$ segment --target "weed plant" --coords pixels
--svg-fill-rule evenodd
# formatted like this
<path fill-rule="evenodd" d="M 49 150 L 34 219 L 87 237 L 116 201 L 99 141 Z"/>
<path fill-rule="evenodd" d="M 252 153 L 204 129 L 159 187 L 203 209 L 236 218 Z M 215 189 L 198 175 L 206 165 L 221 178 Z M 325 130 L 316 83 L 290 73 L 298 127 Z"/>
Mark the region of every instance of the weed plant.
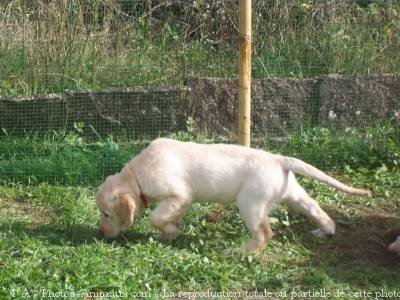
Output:
<path fill-rule="evenodd" d="M 145 211 L 123 238 L 107 241 L 96 234 L 99 213 L 95 206 L 95 188 L 107 175 L 117 171 L 129 159 L 140 151 L 147 142 L 132 142 L 110 138 L 95 143 L 87 141 L 80 133 L 81 126 L 77 126 L 73 132 L 58 132 L 42 136 L 33 134 L 21 139 L 8 135 L 0 140 L 0 263 L 0 299 L 26 298 L 41 299 L 48 297 L 89 298 L 94 296 L 109 298 L 119 295 L 128 298 L 144 297 L 154 299 L 183 296 L 183 292 L 231 292 L 231 299 L 242 298 L 266 291 L 287 298 L 315 298 L 316 293 L 339 294 L 328 299 L 352 299 L 355 292 L 371 293 L 371 298 L 387 298 L 378 295 L 397 295 L 399 279 L 399 259 L 386 250 L 386 246 L 399 234 L 400 196 L 400 171 L 398 167 L 399 139 L 394 139 L 399 132 L 387 124 L 382 124 L 377 127 L 363 130 L 350 129 L 346 132 L 334 132 L 324 129 L 304 131 L 292 136 L 282 143 L 265 143 L 261 148 L 298 156 L 331 172 L 340 169 L 340 180 L 353 185 L 373 190 L 373 198 L 350 197 L 309 179 L 299 178 L 310 194 L 336 221 L 337 234 L 330 240 L 316 240 L 309 231 L 315 227 L 298 212 L 279 206 L 270 216 L 275 237 L 263 251 L 255 254 L 246 252 L 239 247 L 250 237 L 234 205 L 196 204 L 189 209 L 183 221 L 182 234 L 174 242 L 161 242 L 156 239 L 157 233 L 148 222 L 149 211 Z M 183 140 L 207 141 L 205 137 L 194 135 L 193 131 L 176 133 L 173 137 Z M 379 148 L 384 154 L 377 154 Z"/>
<path fill-rule="evenodd" d="M 96 0 L 87 2 L 79 0 L 51 2 L 41 1 L 0 1 L 0 95 L 26 95 L 82 89 L 94 89 L 113 86 L 144 86 L 183 83 L 185 76 L 193 74 L 202 76 L 235 77 L 238 71 L 236 66 L 238 26 L 237 4 L 227 0 L 209 1 L 148 1 Z M 253 76 L 264 78 L 287 76 L 302 78 L 323 74 L 335 73 L 348 75 L 398 72 L 400 64 L 398 52 L 400 38 L 399 6 L 396 0 L 346 1 L 257 1 L 253 8 Z"/>
<path fill-rule="evenodd" d="M 71 132 L 60 131 L 46 134 L 32 134 L 22 138 L 16 138 L 9 134 L 0 139 L 0 179 L 9 182 L 17 182 L 27 184 L 35 184 L 46 182 L 51 184 L 84 185 L 96 186 L 108 175 L 113 174 L 120 170 L 124 164 L 137 154 L 149 143 L 145 140 L 136 143 L 126 138 L 116 138 L 110 137 L 93 141 L 85 137 L 81 128 L 77 127 Z M 330 130 L 326 128 L 316 128 L 295 133 L 280 141 L 269 139 L 263 141 L 257 146 L 267 150 L 300 158 L 326 171 L 342 171 L 346 169 L 356 170 L 360 169 L 373 170 L 383 167 L 390 169 L 399 168 L 400 160 L 400 149 L 399 128 L 384 122 L 363 129 L 349 128 L 345 130 Z M 213 138 L 194 134 L 192 126 L 189 121 L 188 131 L 170 134 L 171 138 L 186 141 L 193 140 L 199 142 L 213 142 Z"/>

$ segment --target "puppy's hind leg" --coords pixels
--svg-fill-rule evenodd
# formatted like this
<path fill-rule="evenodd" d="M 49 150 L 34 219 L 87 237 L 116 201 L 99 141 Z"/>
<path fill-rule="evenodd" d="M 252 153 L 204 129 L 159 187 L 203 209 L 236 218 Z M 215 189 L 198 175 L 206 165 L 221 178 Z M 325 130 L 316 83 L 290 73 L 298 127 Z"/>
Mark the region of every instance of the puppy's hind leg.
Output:
<path fill-rule="evenodd" d="M 313 221 L 318 225 L 318 229 L 312 231 L 312 234 L 320 238 L 334 235 L 335 231 L 335 224 L 325 211 L 323 211 L 316 201 L 312 199 L 302 187 L 297 182 L 293 173 L 289 171 L 287 189 L 284 195 L 283 200 L 290 205 L 296 208 Z"/>
<path fill-rule="evenodd" d="M 252 193 L 246 193 L 246 191 L 242 191 L 238 196 L 237 203 L 241 217 L 242 217 L 247 227 L 251 234 L 251 239 L 245 244 L 245 249 L 249 251 L 255 251 L 263 248 L 272 239 L 273 233 L 271 229 L 269 219 L 266 210 L 267 202 L 264 195 L 252 195 Z"/>
<path fill-rule="evenodd" d="M 184 214 L 190 202 L 179 198 L 172 198 L 161 201 L 157 207 L 151 212 L 150 218 L 150 222 L 153 226 L 161 231 L 160 240 L 173 240 L 178 236 L 179 232 L 179 225 Z"/>

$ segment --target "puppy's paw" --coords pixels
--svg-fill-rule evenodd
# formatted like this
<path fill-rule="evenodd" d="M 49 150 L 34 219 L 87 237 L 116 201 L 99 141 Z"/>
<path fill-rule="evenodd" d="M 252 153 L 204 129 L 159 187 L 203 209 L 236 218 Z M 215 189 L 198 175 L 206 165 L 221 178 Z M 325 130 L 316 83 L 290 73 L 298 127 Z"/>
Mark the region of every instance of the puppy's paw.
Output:
<path fill-rule="evenodd" d="M 397 237 L 396 241 L 391 244 L 388 246 L 388 250 L 397 254 L 400 255 L 400 236 L 398 237 Z"/>
<path fill-rule="evenodd" d="M 263 242 L 258 240 L 252 239 L 249 242 L 244 245 L 244 249 L 247 251 L 251 252 L 255 252 L 263 249 L 266 245 L 267 244 Z"/>
<path fill-rule="evenodd" d="M 175 237 L 169 234 L 161 234 L 155 239 L 158 240 L 160 242 L 169 242 L 174 240 L 175 238 Z"/>
<path fill-rule="evenodd" d="M 318 238 L 323 238 L 332 237 L 335 233 L 335 223 L 330 219 L 329 219 L 322 223 L 323 225 L 320 226 L 320 228 L 311 231 L 312 234 Z"/>
<path fill-rule="evenodd" d="M 161 241 L 162 242 L 169 242 L 175 240 L 179 234 L 178 232 L 174 233 L 162 233 L 158 236 L 157 240 Z"/>
<path fill-rule="evenodd" d="M 158 236 L 158 240 L 163 241 L 170 241 L 174 240 L 178 236 L 180 232 L 176 225 L 173 223 L 169 223 L 164 226 L 164 227 L 160 229 L 161 233 L 159 237 Z"/>
<path fill-rule="evenodd" d="M 179 219 L 171 223 L 174 225 L 179 229 L 181 229 L 183 227 L 183 223 L 182 219 Z"/>
<path fill-rule="evenodd" d="M 333 236 L 334 235 L 334 231 L 331 231 L 327 232 L 323 230 L 319 229 L 315 229 L 317 230 L 312 230 L 311 232 L 315 237 L 320 238 L 328 238 Z"/>

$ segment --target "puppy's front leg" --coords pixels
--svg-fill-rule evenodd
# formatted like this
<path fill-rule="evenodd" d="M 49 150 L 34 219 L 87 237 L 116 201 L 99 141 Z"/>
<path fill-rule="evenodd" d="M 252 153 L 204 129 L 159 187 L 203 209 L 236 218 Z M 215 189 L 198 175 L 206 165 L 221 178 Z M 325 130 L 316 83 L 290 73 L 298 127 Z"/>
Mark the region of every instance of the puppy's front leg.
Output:
<path fill-rule="evenodd" d="M 170 198 L 160 202 L 158 206 L 152 212 L 150 216 L 150 223 L 156 228 L 161 231 L 160 240 L 171 240 L 175 239 L 179 235 L 179 231 L 178 227 L 182 217 L 190 203 L 189 201 L 183 199 L 177 198 Z"/>
<path fill-rule="evenodd" d="M 242 190 L 239 194 L 237 199 L 237 203 L 240 213 L 240 214 L 251 234 L 251 238 L 245 246 L 245 249 L 249 251 L 254 251 L 262 249 L 271 239 L 273 235 L 270 225 L 268 216 L 269 210 L 267 207 L 272 201 L 269 193 L 267 189 L 263 190 L 260 188 L 258 191 L 254 192 L 253 187 L 251 186 Z"/>

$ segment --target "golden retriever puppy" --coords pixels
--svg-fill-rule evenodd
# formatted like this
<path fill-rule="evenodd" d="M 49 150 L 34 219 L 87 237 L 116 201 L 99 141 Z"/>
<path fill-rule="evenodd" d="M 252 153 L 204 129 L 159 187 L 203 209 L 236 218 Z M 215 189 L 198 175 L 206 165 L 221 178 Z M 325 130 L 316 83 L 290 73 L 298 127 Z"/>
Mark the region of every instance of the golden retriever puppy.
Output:
<path fill-rule="evenodd" d="M 271 210 L 277 202 L 283 201 L 297 208 L 317 224 L 319 228 L 313 231 L 314 236 L 322 237 L 335 234 L 335 224 L 331 219 L 297 182 L 294 173 L 313 178 L 344 192 L 351 194 L 370 196 L 372 194 L 367 190 L 352 188 L 336 180 L 314 167 L 298 159 L 273 154 L 263 151 L 235 145 L 219 144 L 199 144 L 191 142 L 181 142 L 169 139 L 157 139 L 126 165 L 118 174 L 108 177 L 98 190 L 96 202 L 101 213 L 100 232 L 106 237 L 112 238 L 127 230 L 141 210 L 147 206 L 147 201 L 156 202 L 158 206 L 150 213 L 150 223 L 161 232 L 161 239 L 174 239 L 179 233 L 178 225 L 183 215 L 192 202 L 217 202 L 221 203 L 236 202 L 241 216 L 251 234 L 251 239 L 246 245 L 246 249 L 251 250 L 262 248 L 272 237 L 268 216 Z"/>
<path fill-rule="evenodd" d="M 400 255 L 400 236 L 398 236 L 396 240 L 391 244 L 389 245 L 388 249 L 393 252 L 399 255 Z"/>

